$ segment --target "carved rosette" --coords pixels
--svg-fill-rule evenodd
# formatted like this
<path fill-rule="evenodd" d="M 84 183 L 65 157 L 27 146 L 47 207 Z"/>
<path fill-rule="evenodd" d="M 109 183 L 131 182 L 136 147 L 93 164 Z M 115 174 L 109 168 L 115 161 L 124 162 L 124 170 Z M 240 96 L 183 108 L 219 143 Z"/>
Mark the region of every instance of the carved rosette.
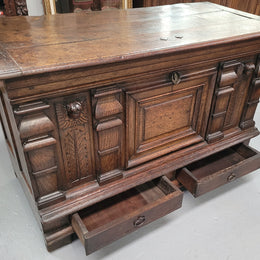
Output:
<path fill-rule="evenodd" d="M 123 121 L 122 90 L 115 86 L 96 90 L 93 94 L 92 103 L 93 104 L 94 116 L 93 120 L 95 139 L 96 168 L 97 172 L 97 178 L 100 184 L 106 183 L 122 177 L 123 159 L 123 152 L 122 147 L 124 138 L 123 133 L 124 126 Z"/>

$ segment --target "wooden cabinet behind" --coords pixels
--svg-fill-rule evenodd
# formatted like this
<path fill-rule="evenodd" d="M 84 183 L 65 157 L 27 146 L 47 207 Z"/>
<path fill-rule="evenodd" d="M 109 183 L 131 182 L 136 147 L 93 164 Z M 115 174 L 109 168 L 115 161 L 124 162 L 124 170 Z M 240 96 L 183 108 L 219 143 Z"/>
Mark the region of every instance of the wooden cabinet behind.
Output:
<path fill-rule="evenodd" d="M 219 4 L 225 6 L 243 11 L 252 13 L 258 15 L 260 15 L 260 2 L 257 0 L 208 0 L 208 2 L 213 2 L 211 3 Z M 133 6 L 136 7 L 147 7 L 152 6 L 167 5 L 179 3 L 181 3 L 204 2 L 201 0 L 133 0 Z"/>

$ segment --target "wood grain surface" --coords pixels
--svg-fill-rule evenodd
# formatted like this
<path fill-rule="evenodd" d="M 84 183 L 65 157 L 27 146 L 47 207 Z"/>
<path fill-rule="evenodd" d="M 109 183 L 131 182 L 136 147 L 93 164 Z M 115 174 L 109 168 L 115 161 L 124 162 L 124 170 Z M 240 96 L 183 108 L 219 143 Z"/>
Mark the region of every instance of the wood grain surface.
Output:
<path fill-rule="evenodd" d="M 82 225 L 76 217 L 73 232 L 71 224 L 72 215 L 76 216 L 92 207 L 97 214 L 90 220 L 92 228 L 86 225 L 87 232 L 96 232 L 101 228 L 105 232 L 88 240 L 78 231 L 80 239 L 94 250 L 107 243 L 98 243 L 106 237 L 113 241 L 131 231 L 133 223 L 143 223 L 143 210 L 147 205 L 139 204 L 139 198 L 133 201 L 142 209 L 137 214 L 131 213 L 131 218 L 113 228 L 108 228 L 114 220 L 108 217 L 109 213 L 117 217 L 118 213 L 130 207 L 126 196 L 119 206 L 106 211 L 106 200 L 124 193 L 164 175 L 172 175 L 172 182 L 181 168 L 187 169 L 182 175 L 187 188 L 198 187 L 197 196 L 226 183 L 259 167 L 259 153 L 245 149 L 236 150 L 235 157 L 223 151 L 249 140 L 259 134 L 253 119 L 260 95 L 260 17 L 210 3 L 194 3 L 128 10 L 72 14 L 41 17 L 0 17 L 0 117 L 16 174 L 21 182 L 44 233 L 48 250 L 52 250 L 70 242 Z M 190 178 L 193 174 L 199 176 L 194 170 L 185 167 L 198 161 L 210 156 L 215 156 L 219 151 L 223 156 L 213 166 L 207 165 L 201 171 L 203 183 Z M 147 223 L 166 214 L 174 205 L 167 200 L 159 205 L 149 204 L 148 215 L 152 217 Z M 144 199 L 157 197 L 162 200 L 153 187 L 151 193 L 138 188 Z M 158 186 L 168 197 L 171 190 L 169 179 Z"/>
<path fill-rule="evenodd" d="M 183 49 L 205 47 L 210 42 L 223 43 L 242 39 L 246 36 L 256 37 L 260 35 L 260 17 L 244 13 L 209 3 L 194 3 L 192 4 L 181 4 L 158 7 L 126 10 L 116 10 L 109 12 L 100 12 L 72 14 L 65 14 L 52 16 L 32 17 L 0 17 L 0 52 L 2 56 L 7 52 L 9 56 L 7 61 L 1 61 L 0 77 L 5 79 L 7 70 L 17 76 L 19 71 L 25 75 L 56 70 L 73 68 L 105 63 L 122 61 L 152 55 L 178 51 Z"/>

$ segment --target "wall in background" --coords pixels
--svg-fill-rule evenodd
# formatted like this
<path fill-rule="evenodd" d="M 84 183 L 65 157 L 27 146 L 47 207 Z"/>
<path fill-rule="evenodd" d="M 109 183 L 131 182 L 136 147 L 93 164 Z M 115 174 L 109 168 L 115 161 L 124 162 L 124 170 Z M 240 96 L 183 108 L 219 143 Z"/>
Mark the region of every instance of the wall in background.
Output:
<path fill-rule="evenodd" d="M 42 0 L 26 0 L 28 11 L 28 15 L 33 16 L 39 16 L 44 15 L 44 12 Z"/>

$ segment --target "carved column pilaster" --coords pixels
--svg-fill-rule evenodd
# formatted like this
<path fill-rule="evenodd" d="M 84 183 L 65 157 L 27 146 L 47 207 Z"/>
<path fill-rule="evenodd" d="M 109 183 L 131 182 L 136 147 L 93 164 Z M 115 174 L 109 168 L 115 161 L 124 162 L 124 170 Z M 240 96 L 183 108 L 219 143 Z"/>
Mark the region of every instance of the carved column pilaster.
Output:
<path fill-rule="evenodd" d="M 235 61 L 225 62 L 225 63 L 221 64 L 217 81 L 217 85 L 214 97 L 212 110 L 210 118 L 207 136 L 207 141 L 210 143 L 222 139 L 224 136 L 223 130 L 228 110 L 230 103 L 231 97 L 236 90 L 238 84 L 240 84 L 241 78 L 243 71 L 243 63 Z"/>
<path fill-rule="evenodd" d="M 58 178 L 59 170 L 59 166 L 57 160 L 57 149 L 56 145 L 57 141 L 53 135 L 53 133 L 55 126 L 49 116 L 49 112 L 50 104 L 41 101 L 35 102 L 24 105 L 15 106 L 14 112 L 20 135 L 20 137 L 28 167 L 28 169 L 34 192 L 39 208 L 47 206 L 65 198 L 63 192 L 59 188 Z"/>
<path fill-rule="evenodd" d="M 259 102 L 260 94 L 260 55 L 258 55 L 257 63 L 256 67 L 254 71 L 254 77 L 252 81 L 250 86 L 248 98 L 245 106 L 244 109 L 240 124 L 241 129 L 246 129 L 252 127 L 254 127 L 255 123 L 253 119 L 257 106 Z"/>
<path fill-rule="evenodd" d="M 111 181 L 122 177 L 123 158 L 123 154 L 122 147 L 124 138 L 123 133 L 124 126 L 123 119 L 122 92 L 122 90 L 115 87 L 97 90 L 93 95 L 94 121 L 93 126 L 94 126 L 95 140 L 96 165 L 97 173 L 97 178 L 100 184 L 106 183 Z"/>

